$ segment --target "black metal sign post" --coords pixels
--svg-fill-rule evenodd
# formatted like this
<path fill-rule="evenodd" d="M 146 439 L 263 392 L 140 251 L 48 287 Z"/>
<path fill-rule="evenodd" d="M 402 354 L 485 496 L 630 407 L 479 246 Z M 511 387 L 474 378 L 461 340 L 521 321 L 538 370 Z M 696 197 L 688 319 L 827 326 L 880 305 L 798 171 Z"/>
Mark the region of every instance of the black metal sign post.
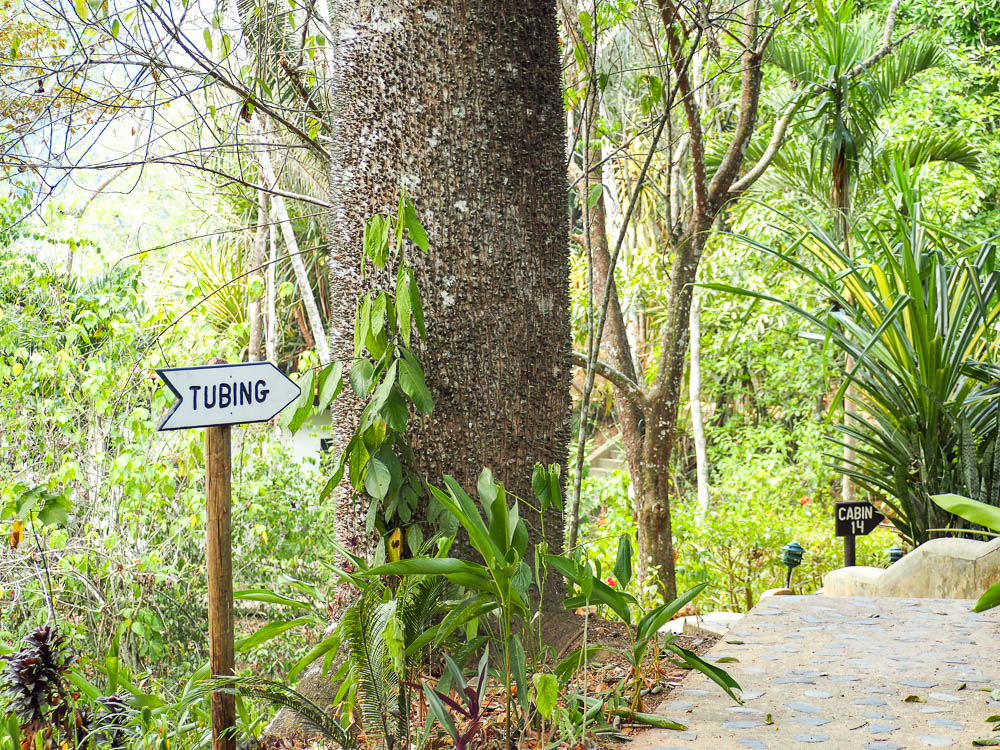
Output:
<path fill-rule="evenodd" d="M 835 530 L 836 536 L 844 537 L 844 567 L 856 566 L 856 554 L 855 537 L 869 534 L 886 518 L 869 501 L 845 502 L 834 504 Z"/>

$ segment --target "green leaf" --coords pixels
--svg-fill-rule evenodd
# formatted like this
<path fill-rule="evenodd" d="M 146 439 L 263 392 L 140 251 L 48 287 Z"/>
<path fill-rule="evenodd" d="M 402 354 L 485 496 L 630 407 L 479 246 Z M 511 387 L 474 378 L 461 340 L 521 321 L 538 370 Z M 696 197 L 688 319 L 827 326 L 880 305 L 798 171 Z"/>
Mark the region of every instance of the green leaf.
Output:
<path fill-rule="evenodd" d="M 457 743 L 459 738 L 458 730 L 453 720 L 438 694 L 425 682 L 423 683 L 425 696 L 430 710 L 451 738 L 453 742 Z"/>
<path fill-rule="evenodd" d="M 359 359 L 350 369 L 348 377 L 351 387 L 355 394 L 360 399 L 364 399 L 370 390 L 374 373 L 374 365 L 367 359 Z"/>
<path fill-rule="evenodd" d="M 235 591 L 233 595 L 234 600 L 243 600 L 256 601 L 293 607 L 303 609 L 312 609 L 309 604 L 271 591 L 266 589 L 248 589 Z"/>
<path fill-rule="evenodd" d="M 535 691 L 535 704 L 538 711 L 546 720 L 551 718 L 557 702 L 559 690 L 558 682 L 554 674 L 547 672 L 537 672 L 532 677 L 532 681 Z"/>
<path fill-rule="evenodd" d="M 604 184 L 597 183 L 591 185 L 588 191 L 588 204 L 589 208 L 593 208 L 598 202 L 603 194 Z"/>
<path fill-rule="evenodd" d="M 631 616 L 629 604 L 635 602 L 635 598 L 623 592 L 617 592 L 605 583 L 594 577 L 588 566 L 579 566 L 573 561 L 566 557 L 557 555 L 545 555 L 546 561 L 567 578 L 578 585 L 584 593 L 584 598 L 591 603 L 599 603 L 607 605 L 625 624 L 631 624 Z M 563 602 L 568 609 L 579 606 L 572 597 Z M 585 589 L 588 581 L 590 586 L 589 594 Z"/>
<path fill-rule="evenodd" d="M 409 287 L 409 274 L 407 268 L 401 265 L 397 277 L 395 293 L 395 306 L 398 330 L 406 347 L 410 346 L 411 338 L 411 326 L 412 314 L 411 297 Z"/>
<path fill-rule="evenodd" d="M 492 507 L 498 496 L 498 490 L 491 471 L 488 467 L 484 467 L 479 476 L 477 483 L 477 489 L 481 503 L 486 513 L 487 517 L 492 517 Z"/>
<path fill-rule="evenodd" d="M 385 293 L 379 293 L 376 298 L 372 306 L 370 320 L 370 328 L 372 336 L 377 337 L 385 331 L 387 298 Z"/>
<path fill-rule="evenodd" d="M 205 46 L 208 51 L 212 53 L 213 47 L 213 43 L 212 36 L 210 28 L 204 28 L 204 36 Z M 112 31 L 112 35 L 117 38 L 117 32 L 113 27 Z M 117 20 L 114 22 L 117 23 Z"/>
<path fill-rule="evenodd" d="M 408 270 L 409 280 L 408 288 L 410 299 L 410 306 L 413 314 L 413 318 L 422 339 L 426 339 L 426 333 L 423 309 L 419 290 L 414 279 L 412 270 Z"/>
<path fill-rule="evenodd" d="M 972 499 L 949 493 L 949 494 L 932 495 L 931 499 L 940 507 L 968 521 L 985 527 L 991 530 L 1000 532 L 1000 508 L 990 506 Z"/>
<path fill-rule="evenodd" d="M 300 389 L 300 394 L 279 416 L 278 422 L 287 429 L 294 434 L 302 425 L 312 412 L 314 396 L 314 374 L 310 370 L 298 382 Z"/>
<path fill-rule="evenodd" d="M 723 688 L 727 694 L 736 701 L 740 702 L 733 690 L 741 690 L 740 686 L 726 671 L 707 662 L 695 653 L 681 647 L 675 643 L 666 643 L 665 647 L 685 659 L 688 665 L 704 674 Z"/>
<path fill-rule="evenodd" d="M 378 268 L 383 269 L 388 258 L 390 222 L 387 216 L 380 214 L 375 214 L 367 222 L 364 233 L 364 252 Z"/>
<path fill-rule="evenodd" d="M 395 432 L 401 434 L 405 432 L 409 416 L 409 410 L 401 392 L 397 387 L 393 386 L 380 411 L 381 418 L 386 422 L 387 426 Z"/>
<path fill-rule="evenodd" d="M 83 21 L 86 21 L 89 15 L 89 8 L 88 3 L 84 0 L 75 0 L 75 7 L 78 14 Z"/>
<path fill-rule="evenodd" d="M 428 240 L 426 233 L 418 218 L 416 211 L 412 203 L 406 198 L 404 206 L 404 213 L 403 222 L 411 240 L 424 252 L 428 252 L 429 247 Z"/>
<path fill-rule="evenodd" d="M 676 599 L 653 610 L 642 618 L 637 627 L 637 639 L 646 640 L 655 636 L 661 626 L 671 619 L 686 605 L 694 599 L 708 586 L 707 581 L 692 588 Z"/>
<path fill-rule="evenodd" d="M 236 641 L 235 647 L 236 653 L 242 653 L 274 638 L 286 632 L 299 626 L 324 624 L 321 619 L 314 616 L 304 616 L 288 621 L 280 621 L 269 623 L 252 634 Z"/>
<path fill-rule="evenodd" d="M 391 474 L 389 468 L 381 461 L 377 458 L 372 457 L 369 462 L 364 478 L 364 486 L 369 495 L 379 500 L 384 499 L 388 491 L 391 481 Z"/>
<path fill-rule="evenodd" d="M 407 530 L 406 535 L 407 545 L 411 555 L 415 556 L 419 554 L 423 543 L 423 532 L 418 524 L 412 524 Z"/>
<path fill-rule="evenodd" d="M 404 351 L 403 357 L 399 362 L 399 379 L 402 390 L 421 412 L 429 416 L 433 410 L 433 401 L 426 384 L 422 370 L 411 355 Z"/>
<path fill-rule="evenodd" d="M 337 361 L 326 367 L 320 372 L 318 386 L 319 404 L 318 402 L 317 409 L 321 410 L 325 409 L 335 400 L 342 390 L 343 380 L 342 371 L 343 367 L 341 362 Z"/>
<path fill-rule="evenodd" d="M 575 674 L 579 669 L 589 662 L 591 658 L 602 650 L 601 646 L 590 646 L 586 649 L 580 647 L 570 652 L 555 668 L 555 674 L 562 683 L 567 683 Z"/>
<path fill-rule="evenodd" d="M 512 675 L 517 686 L 517 697 L 523 711 L 526 716 L 529 710 L 526 667 L 526 656 L 520 638 L 516 635 L 512 635 L 508 642 Z"/>
<path fill-rule="evenodd" d="M 1000 581 L 992 586 L 985 592 L 981 596 L 973 608 L 973 611 L 980 612 L 993 608 L 1000 605 Z"/>
<path fill-rule="evenodd" d="M 70 500 L 62 495 L 52 494 L 47 494 L 44 499 L 44 504 L 38 512 L 38 518 L 40 522 L 47 526 L 65 525 L 68 522 L 69 514 L 72 508 L 72 504 Z"/>
<path fill-rule="evenodd" d="M 614 576 L 623 589 L 626 589 L 632 577 L 632 557 L 633 553 L 629 533 L 624 533 L 620 535 L 618 547 L 617 555 L 613 570 Z"/>

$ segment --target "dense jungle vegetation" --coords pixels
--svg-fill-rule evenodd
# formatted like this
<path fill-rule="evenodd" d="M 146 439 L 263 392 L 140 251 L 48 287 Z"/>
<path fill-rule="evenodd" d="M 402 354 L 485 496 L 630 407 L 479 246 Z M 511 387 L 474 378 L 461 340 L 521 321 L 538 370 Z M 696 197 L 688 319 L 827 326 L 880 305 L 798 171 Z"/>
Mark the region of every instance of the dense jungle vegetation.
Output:
<path fill-rule="evenodd" d="M 210 691 L 235 693 L 240 746 L 298 747 L 304 730 L 340 747 L 593 747 L 662 720 L 644 709 L 662 689 L 664 663 L 703 671 L 735 697 L 738 684 L 661 627 L 680 613 L 747 610 L 786 579 L 781 547 L 796 540 L 806 551 L 792 587 L 811 594 L 843 559 L 831 520 L 835 501 L 868 498 L 892 521 L 858 540 L 858 564 L 887 566 L 890 546 L 910 549 L 936 535 L 978 531 L 929 500 L 946 491 L 1000 506 L 1000 410 L 996 396 L 1000 271 L 993 242 L 1000 229 L 1000 10 L 981 0 L 679 2 L 653 0 L 367 3 L 261 0 L 148 2 L 1 0 L 0 26 L 0 747 L 197 747 L 211 744 Z M 204 438 L 200 430 L 156 431 L 174 398 L 154 369 L 203 364 L 216 357 L 229 362 L 272 360 L 303 392 L 275 421 L 233 429 L 233 497 L 236 675 L 208 673 Z M 623 674 L 607 688 L 591 662 L 612 632 Z M 265 729 L 282 706 L 299 716 Z"/>

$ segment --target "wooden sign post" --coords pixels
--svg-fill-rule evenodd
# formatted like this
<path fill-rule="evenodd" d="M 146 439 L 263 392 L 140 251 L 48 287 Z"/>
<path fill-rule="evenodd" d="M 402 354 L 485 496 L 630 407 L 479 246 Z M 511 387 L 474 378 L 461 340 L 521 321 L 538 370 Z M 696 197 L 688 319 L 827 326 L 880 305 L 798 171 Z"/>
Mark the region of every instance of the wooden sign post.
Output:
<path fill-rule="evenodd" d="M 268 361 L 228 365 L 222 360 L 214 360 L 209 365 L 201 367 L 162 369 L 156 372 L 179 399 L 158 426 L 159 431 L 205 427 L 207 522 L 206 562 L 207 568 L 210 668 L 212 676 L 229 676 L 235 673 L 231 524 L 232 509 L 231 464 L 231 424 L 267 421 L 299 396 L 301 389 Z M 235 696 L 229 693 L 213 691 L 211 698 L 213 750 L 236 750 L 235 727 L 236 723 Z"/>
<path fill-rule="evenodd" d="M 231 426 L 220 426 L 210 426 L 205 429 L 205 456 L 206 460 L 207 528 L 206 560 L 207 564 L 210 672 L 214 676 L 234 675 L 234 631 L 231 533 Z M 211 708 L 214 750 L 235 750 L 236 745 L 232 730 L 236 724 L 235 697 L 232 693 L 213 692 L 211 696 Z"/>

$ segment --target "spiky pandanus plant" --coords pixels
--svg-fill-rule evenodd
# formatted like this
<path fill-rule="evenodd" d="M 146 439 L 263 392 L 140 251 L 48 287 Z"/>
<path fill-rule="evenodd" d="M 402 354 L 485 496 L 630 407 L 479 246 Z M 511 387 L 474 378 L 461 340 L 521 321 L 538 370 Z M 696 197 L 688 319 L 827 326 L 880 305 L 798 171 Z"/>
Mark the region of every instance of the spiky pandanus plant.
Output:
<path fill-rule="evenodd" d="M 917 545 L 943 532 L 968 529 L 963 521 L 935 505 L 930 496 L 950 492 L 960 493 L 992 505 L 1000 505 L 1000 359 L 994 333 L 1000 320 L 1000 265 L 994 245 L 968 243 L 922 221 L 919 200 L 914 200 L 909 215 L 897 215 L 892 233 L 873 226 L 862 234 L 856 225 L 857 252 L 847 255 L 836 237 L 813 225 L 797 236 L 789 232 L 789 248 L 780 251 L 744 236 L 743 240 L 801 272 L 831 304 L 831 310 L 808 310 L 769 295 L 717 284 L 705 286 L 778 303 L 802 317 L 819 336 L 850 356 L 853 363 L 831 407 L 834 411 L 850 386 L 860 415 L 837 430 L 857 443 L 857 458 L 849 460 L 833 455 L 840 470 L 881 501 L 904 538 Z M 805 253 L 813 262 L 798 259 Z"/>
<path fill-rule="evenodd" d="M 45 625 L 38 628 L 25 638 L 25 648 L 3 657 L 5 663 L 0 678 L 0 691 L 8 701 L 8 709 L 19 719 L 25 747 L 36 747 L 36 737 L 40 735 L 45 746 L 51 745 L 58 746 L 60 739 L 74 747 L 86 747 L 90 733 L 89 715 L 74 706 L 66 678 L 76 657 L 66 645 L 65 638 L 54 626 Z"/>

